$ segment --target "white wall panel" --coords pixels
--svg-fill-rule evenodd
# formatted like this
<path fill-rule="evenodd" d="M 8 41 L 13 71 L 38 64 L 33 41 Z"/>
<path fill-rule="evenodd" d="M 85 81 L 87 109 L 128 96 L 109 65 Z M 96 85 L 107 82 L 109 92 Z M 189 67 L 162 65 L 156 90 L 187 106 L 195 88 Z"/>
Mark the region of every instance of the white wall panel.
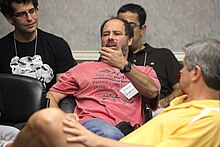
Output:
<path fill-rule="evenodd" d="M 39 24 L 39 28 L 63 37 L 69 44 L 73 52 L 77 54 L 77 58 L 83 58 L 79 56 L 81 52 L 88 53 L 88 55 L 81 55 L 84 56 L 89 56 L 89 51 L 92 54 L 100 49 L 100 36 L 99 31 L 101 23 L 107 18 L 116 14 L 116 12 L 120 6 L 129 2 L 132 2 L 140 4 L 146 9 L 148 17 L 147 18 L 147 31 L 144 40 L 153 46 L 158 47 L 165 47 L 170 49 L 179 56 L 183 45 L 194 40 L 206 37 L 220 39 L 220 0 L 39 0 L 39 11 L 40 17 Z M 0 15 L 0 37 L 5 36 L 8 32 L 13 30 L 13 27 L 9 25 L 3 15 Z"/>

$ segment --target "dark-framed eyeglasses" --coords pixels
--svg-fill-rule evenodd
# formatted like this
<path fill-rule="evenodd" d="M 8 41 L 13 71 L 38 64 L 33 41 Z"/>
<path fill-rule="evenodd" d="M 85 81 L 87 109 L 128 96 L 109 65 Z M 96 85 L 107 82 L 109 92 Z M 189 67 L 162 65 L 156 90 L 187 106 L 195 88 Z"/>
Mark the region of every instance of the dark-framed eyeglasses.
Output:
<path fill-rule="evenodd" d="M 31 8 L 31 9 L 27 11 L 19 12 L 12 15 L 18 18 L 22 18 L 20 19 L 27 17 L 29 13 L 31 16 L 32 16 L 36 14 L 38 10 L 38 8 Z"/>

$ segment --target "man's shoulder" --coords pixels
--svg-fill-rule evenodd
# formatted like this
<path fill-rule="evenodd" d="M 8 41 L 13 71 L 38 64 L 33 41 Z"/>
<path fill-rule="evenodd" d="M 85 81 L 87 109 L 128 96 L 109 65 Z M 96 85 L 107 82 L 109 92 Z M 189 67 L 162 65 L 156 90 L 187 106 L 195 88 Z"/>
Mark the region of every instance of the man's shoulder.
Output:
<path fill-rule="evenodd" d="M 71 71 L 72 70 L 79 70 L 86 69 L 88 71 L 93 70 L 95 68 L 100 68 L 100 66 L 102 63 L 101 62 L 91 61 L 83 61 L 85 62 L 78 63 L 76 66 L 72 67 Z"/>
<path fill-rule="evenodd" d="M 172 53 L 172 51 L 170 49 L 166 48 L 157 48 L 153 47 L 147 43 L 145 43 L 144 46 L 145 46 L 144 50 L 147 52 L 151 52 L 160 53 Z"/>
<path fill-rule="evenodd" d="M 59 40 L 63 40 L 63 38 L 54 34 L 53 34 L 49 32 L 43 31 L 45 30 L 38 29 L 38 34 L 41 38 L 46 39 Z"/>
<path fill-rule="evenodd" d="M 105 65 L 105 63 L 97 61 L 85 61 L 80 63 L 77 65 L 84 66 L 92 66 L 95 65 L 93 66 L 100 65 Z"/>
<path fill-rule="evenodd" d="M 109 69 L 113 67 L 111 66 L 106 64 L 106 63 L 98 61 L 86 61 L 79 63 L 77 66 L 81 68 L 87 68 L 89 70 L 94 68 L 99 69 Z M 145 68 L 144 65 L 143 67 Z"/>
<path fill-rule="evenodd" d="M 144 43 L 145 47 L 143 51 L 148 53 L 148 57 L 155 57 L 153 58 L 157 57 L 161 58 L 162 57 L 168 57 L 172 58 L 175 57 L 175 56 L 171 50 L 167 48 L 157 48 L 153 47 L 146 43 L 145 45 Z"/>
<path fill-rule="evenodd" d="M 7 41 L 13 38 L 13 32 L 11 32 L 7 34 L 1 38 L 0 37 L 0 42 Z"/>

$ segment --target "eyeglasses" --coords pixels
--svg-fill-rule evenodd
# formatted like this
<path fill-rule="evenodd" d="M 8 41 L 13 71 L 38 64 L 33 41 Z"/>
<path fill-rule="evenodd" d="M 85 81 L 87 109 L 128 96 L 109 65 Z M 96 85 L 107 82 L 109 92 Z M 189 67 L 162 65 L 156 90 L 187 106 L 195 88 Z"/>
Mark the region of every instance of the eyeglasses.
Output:
<path fill-rule="evenodd" d="M 139 26 L 141 26 L 136 24 L 136 23 L 131 22 L 129 23 L 130 25 L 133 29 Z"/>
<path fill-rule="evenodd" d="M 18 12 L 18 13 L 12 15 L 18 18 L 21 18 L 22 19 L 28 16 L 28 14 L 32 15 L 32 16 L 36 14 L 38 10 L 38 8 L 31 8 L 30 10 L 22 12 Z"/>

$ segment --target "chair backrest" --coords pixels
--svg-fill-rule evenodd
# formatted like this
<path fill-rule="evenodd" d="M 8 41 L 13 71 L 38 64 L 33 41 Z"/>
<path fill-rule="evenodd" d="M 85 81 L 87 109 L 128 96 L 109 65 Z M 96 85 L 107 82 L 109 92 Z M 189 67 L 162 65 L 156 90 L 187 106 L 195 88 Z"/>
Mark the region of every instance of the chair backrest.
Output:
<path fill-rule="evenodd" d="M 35 112 L 46 106 L 47 102 L 46 97 L 46 93 L 43 86 L 41 82 L 34 78 L 29 77 L 25 76 L 10 74 L 0 74 L 0 109 L 1 113 L 0 120 L 1 123 L 17 123 L 26 122 L 31 115 Z"/>

